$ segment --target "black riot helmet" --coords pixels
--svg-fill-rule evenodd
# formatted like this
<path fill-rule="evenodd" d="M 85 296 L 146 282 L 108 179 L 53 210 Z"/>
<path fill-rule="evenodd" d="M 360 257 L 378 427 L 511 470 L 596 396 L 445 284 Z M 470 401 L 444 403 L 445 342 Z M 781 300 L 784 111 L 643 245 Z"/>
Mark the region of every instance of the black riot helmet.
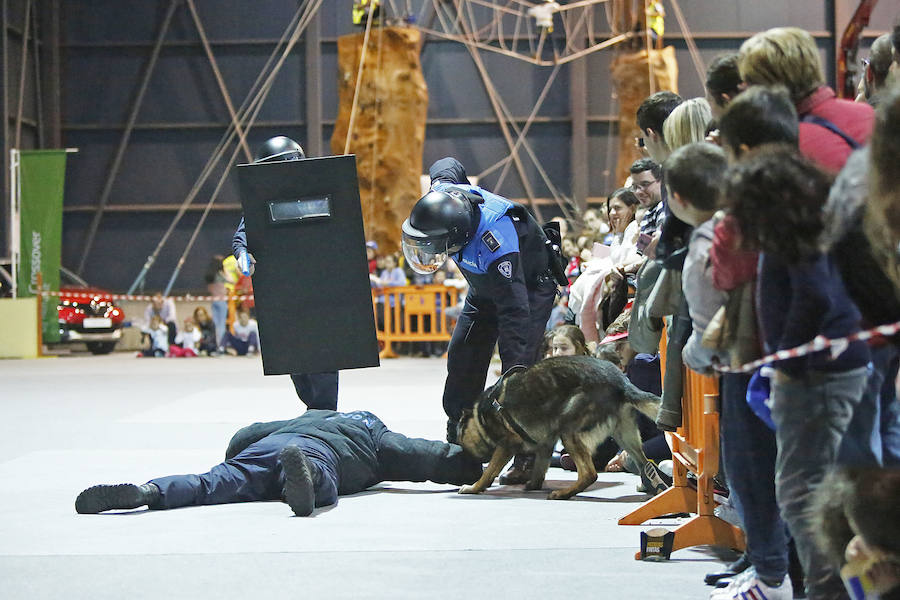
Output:
<path fill-rule="evenodd" d="M 304 159 L 305 154 L 300 144 L 288 137 L 284 136 L 277 136 L 269 139 L 260 146 L 256 154 L 255 163 L 274 162 Z"/>
<path fill-rule="evenodd" d="M 450 255 L 459 251 L 470 241 L 477 227 L 476 211 L 474 204 L 483 201 L 481 197 L 459 188 L 448 187 L 440 191 L 434 190 L 430 191 L 415 204 L 408 219 L 402 224 L 402 248 L 408 263 L 415 272 L 422 274 L 430 274 L 439 269 Z"/>

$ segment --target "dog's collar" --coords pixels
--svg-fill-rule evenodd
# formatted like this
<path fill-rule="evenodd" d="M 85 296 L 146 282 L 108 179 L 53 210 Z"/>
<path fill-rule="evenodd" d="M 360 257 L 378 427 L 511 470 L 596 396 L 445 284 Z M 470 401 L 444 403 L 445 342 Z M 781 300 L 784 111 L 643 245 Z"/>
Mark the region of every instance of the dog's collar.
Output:
<path fill-rule="evenodd" d="M 530 436 L 527 433 L 504 409 L 498 400 L 494 399 L 492 402 L 492 408 L 511 429 L 524 440 L 532 444 L 537 444 L 537 442 Z"/>

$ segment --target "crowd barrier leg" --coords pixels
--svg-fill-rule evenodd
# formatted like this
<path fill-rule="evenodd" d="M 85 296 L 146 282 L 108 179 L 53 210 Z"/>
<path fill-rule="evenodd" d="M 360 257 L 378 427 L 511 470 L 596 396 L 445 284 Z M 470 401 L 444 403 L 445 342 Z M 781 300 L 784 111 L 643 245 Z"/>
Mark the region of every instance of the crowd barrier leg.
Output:
<path fill-rule="evenodd" d="M 716 378 L 702 376 L 685 368 L 682 404 L 682 425 L 675 432 L 666 434 L 673 455 L 673 486 L 619 520 L 619 525 L 638 525 L 662 516 L 683 513 L 696 514 L 674 530 L 673 551 L 700 545 L 715 545 L 740 550 L 745 548 L 743 531 L 714 515 L 715 503 L 712 479 L 719 470 L 719 447 L 718 382 Z M 688 477 L 689 470 L 696 477 L 693 483 Z M 634 557 L 640 559 L 639 551 Z M 665 336 L 661 347 L 665 346 Z"/>

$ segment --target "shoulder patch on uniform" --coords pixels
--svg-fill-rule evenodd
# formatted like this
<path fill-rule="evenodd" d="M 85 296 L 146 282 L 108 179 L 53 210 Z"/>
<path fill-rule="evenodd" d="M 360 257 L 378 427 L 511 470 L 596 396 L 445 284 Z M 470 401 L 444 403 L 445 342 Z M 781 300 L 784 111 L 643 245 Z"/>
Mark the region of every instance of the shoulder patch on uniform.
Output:
<path fill-rule="evenodd" d="M 498 270 L 502 275 L 508 279 L 511 279 L 512 275 L 512 266 L 511 261 L 507 260 L 502 262 L 497 266 Z"/>
<path fill-rule="evenodd" d="M 501 245 L 491 231 L 488 231 L 483 234 L 481 239 L 491 252 L 495 252 Z"/>

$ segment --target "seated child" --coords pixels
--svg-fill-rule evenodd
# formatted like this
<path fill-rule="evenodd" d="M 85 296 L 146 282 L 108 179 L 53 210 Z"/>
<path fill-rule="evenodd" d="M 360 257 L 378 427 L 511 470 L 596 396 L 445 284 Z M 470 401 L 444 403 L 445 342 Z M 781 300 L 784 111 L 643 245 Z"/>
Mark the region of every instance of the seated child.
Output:
<path fill-rule="evenodd" d="M 223 341 L 223 345 L 227 354 L 243 356 L 257 353 L 259 348 L 259 339 L 258 324 L 256 320 L 250 318 L 249 313 L 245 310 L 241 310 L 237 312 L 237 319 L 232 326 L 234 333 L 230 331 L 226 331 Z"/>
<path fill-rule="evenodd" d="M 151 317 L 149 325 L 141 329 L 142 333 L 147 335 L 148 347 L 142 350 L 138 355 L 140 357 L 165 357 L 168 346 L 168 335 L 169 331 L 166 324 L 158 314 Z"/>
<path fill-rule="evenodd" d="M 176 335 L 175 343 L 169 347 L 169 356 L 174 357 L 194 357 L 198 356 L 198 346 L 202 339 L 202 333 L 196 326 L 192 318 L 188 317 L 184 322 L 184 329 Z"/>

